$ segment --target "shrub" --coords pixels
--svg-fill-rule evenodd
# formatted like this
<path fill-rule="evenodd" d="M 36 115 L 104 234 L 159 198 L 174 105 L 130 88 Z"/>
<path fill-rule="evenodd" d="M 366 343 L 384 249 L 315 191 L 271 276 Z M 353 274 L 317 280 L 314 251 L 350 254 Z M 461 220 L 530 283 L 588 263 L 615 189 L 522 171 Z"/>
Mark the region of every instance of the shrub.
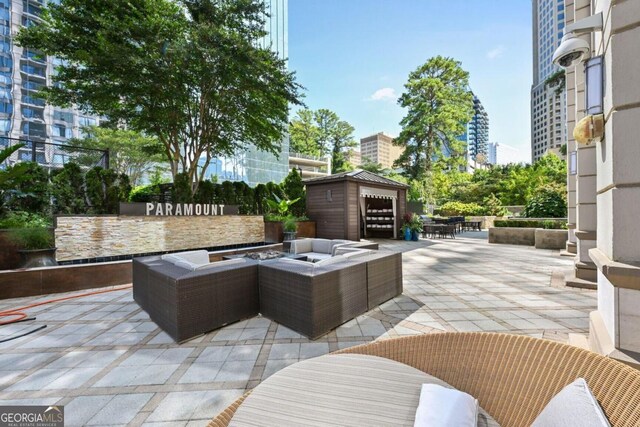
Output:
<path fill-rule="evenodd" d="M 99 214 L 117 214 L 120 201 L 128 201 L 131 190 L 128 177 L 124 174 L 118 175 L 115 171 L 98 167 L 94 167 L 86 173 L 85 178 L 86 194 L 90 204 L 92 213 Z"/>
<path fill-rule="evenodd" d="M 263 184 L 258 184 L 254 189 L 254 197 L 255 213 L 261 215 L 265 213 L 268 209 L 266 201 L 268 196 L 267 187 Z"/>
<path fill-rule="evenodd" d="M 505 216 L 509 215 L 509 211 L 503 206 L 501 202 L 495 194 L 491 193 L 488 197 L 485 198 L 483 202 L 485 214 L 493 216 Z"/>
<path fill-rule="evenodd" d="M 296 232 L 298 227 L 296 217 L 294 216 L 289 215 L 284 218 L 283 223 L 283 231 L 288 232 Z"/>
<path fill-rule="evenodd" d="M 83 172 L 78 164 L 70 162 L 65 164 L 63 168 L 51 173 L 51 194 L 53 198 L 52 209 L 54 213 L 61 214 L 83 214 L 87 212 L 87 203 L 85 199 L 85 180 Z"/>
<path fill-rule="evenodd" d="M 529 228 L 559 229 L 566 229 L 568 224 L 564 221 L 552 220 L 497 220 L 493 223 L 495 227 Z"/>
<path fill-rule="evenodd" d="M 14 181 L 4 194 L 5 198 L 4 203 L 4 208 L 9 211 L 26 211 L 34 213 L 45 213 L 49 212 L 50 203 L 49 194 L 49 178 L 47 170 L 36 163 L 30 162 L 22 162 L 9 167 L 6 170 L 8 174 L 13 174 L 15 170 L 19 169 L 21 174 L 20 179 Z"/>
<path fill-rule="evenodd" d="M 197 203 L 206 204 L 210 204 L 214 202 L 215 196 L 215 188 L 216 184 L 211 181 L 201 181 L 198 187 L 198 189 L 194 197 L 194 201 Z"/>
<path fill-rule="evenodd" d="M 21 211 L 9 212 L 4 218 L 0 219 L 0 229 L 22 228 L 51 227 L 51 221 L 48 217 L 38 214 Z"/>
<path fill-rule="evenodd" d="M 565 186 L 549 184 L 538 188 L 533 195 L 527 201 L 523 214 L 524 217 L 537 218 L 561 218 L 567 216 L 566 189 Z"/>
<path fill-rule="evenodd" d="M 161 191 L 159 184 L 152 184 L 150 185 L 142 186 L 138 186 L 133 189 L 130 194 L 129 199 L 130 202 L 140 202 L 144 203 L 151 202 L 156 202 L 160 199 Z"/>
<path fill-rule="evenodd" d="M 53 235 L 50 230 L 44 227 L 31 227 L 27 228 L 17 228 L 10 230 L 9 237 L 20 249 L 27 250 L 47 249 L 54 247 L 55 244 Z"/>
<path fill-rule="evenodd" d="M 476 203 L 464 203 L 458 202 L 452 201 L 454 202 L 448 202 L 443 205 L 438 209 L 434 210 L 434 214 L 445 216 L 467 216 L 484 215 L 484 208 Z"/>
<path fill-rule="evenodd" d="M 191 185 L 191 181 L 187 173 L 179 173 L 175 176 L 171 194 L 173 204 L 174 203 L 193 203 L 193 194 Z"/>
<path fill-rule="evenodd" d="M 306 208 L 306 194 L 303 182 L 301 176 L 296 169 L 292 169 L 291 171 L 284 180 L 282 184 L 282 188 L 286 196 L 290 200 L 299 199 L 296 203 L 292 205 L 290 210 L 293 215 L 300 216 L 305 214 Z"/>

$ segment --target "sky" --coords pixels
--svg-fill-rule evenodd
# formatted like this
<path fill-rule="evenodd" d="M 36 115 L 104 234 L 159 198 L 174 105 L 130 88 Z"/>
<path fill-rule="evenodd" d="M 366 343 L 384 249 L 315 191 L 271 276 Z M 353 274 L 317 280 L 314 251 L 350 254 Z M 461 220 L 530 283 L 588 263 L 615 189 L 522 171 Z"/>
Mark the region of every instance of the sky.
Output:
<path fill-rule="evenodd" d="M 489 141 L 516 148 L 516 160 L 530 162 L 530 89 L 532 81 L 531 0 L 289 0 L 289 69 L 296 72 L 298 82 L 306 88 L 304 102 L 309 109 L 328 108 L 354 126 L 356 140 L 381 131 L 397 137 L 404 110 L 397 105 L 397 99 L 403 91 L 409 73 L 432 57 L 438 55 L 452 57 L 462 63 L 462 68 L 470 73 L 470 86 L 485 107 L 490 121 Z"/>

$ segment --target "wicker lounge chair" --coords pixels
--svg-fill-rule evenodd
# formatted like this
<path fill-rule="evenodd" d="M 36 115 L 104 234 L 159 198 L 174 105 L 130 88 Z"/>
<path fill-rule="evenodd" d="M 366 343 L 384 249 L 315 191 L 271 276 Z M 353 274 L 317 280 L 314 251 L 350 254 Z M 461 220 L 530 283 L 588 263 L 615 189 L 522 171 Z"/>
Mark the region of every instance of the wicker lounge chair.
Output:
<path fill-rule="evenodd" d="M 517 335 L 488 333 L 436 333 L 385 340 L 350 348 L 336 352 L 378 356 L 401 362 L 441 379 L 455 387 L 476 397 L 480 405 L 503 427 L 529 426 L 553 396 L 565 386 L 580 377 L 585 378 L 613 427 L 634 427 L 640 425 L 640 371 L 618 362 L 589 351 L 552 341 Z M 246 393 L 210 422 L 209 427 L 226 427 L 248 394 Z"/>
<path fill-rule="evenodd" d="M 254 316 L 259 313 L 258 275 L 258 262 L 248 260 L 241 264 L 226 264 L 222 262 L 217 266 L 199 271 L 191 271 L 155 257 L 147 257 L 133 259 L 133 299 L 149 314 L 150 318 L 177 342 L 182 342 L 230 323 Z"/>

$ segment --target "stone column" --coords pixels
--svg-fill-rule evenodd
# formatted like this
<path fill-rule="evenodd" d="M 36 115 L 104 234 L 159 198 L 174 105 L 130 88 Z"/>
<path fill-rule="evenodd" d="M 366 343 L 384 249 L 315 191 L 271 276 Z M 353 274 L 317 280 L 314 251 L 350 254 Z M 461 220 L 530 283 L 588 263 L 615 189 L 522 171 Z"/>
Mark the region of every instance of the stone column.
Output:
<path fill-rule="evenodd" d="M 640 136 L 640 84 L 638 80 L 640 73 L 640 59 L 637 52 L 640 42 L 640 1 L 594 0 L 594 13 L 602 12 L 604 20 L 603 31 L 595 33 L 592 46 L 598 55 L 604 55 L 605 70 L 604 97 L 605 137 L 596 144 L 597 164 L 597 246 L 588 252 L 597 266 L 598 298 L 598 310 L 591 314 L 589 343 L 592 349 L 640 368 Z"/>
<path fill-rule="evenodd" d="M 575 178 L 575 233 L 577 254 L 574 271 L 575 276 L 567 280 L 568 286 L 595 287 L 597 275 L 595 265 L 589 256 L 589 250 L 596 246 L 597 211 L 596 206 L 596 144 L 589 145 L 577 144 L 577 174 Z M 573 119 L 573 123 L 568 126 L 569 141 L 575 145 L 572 134 L 576 123 L 585 116 L 585 80 L 584 65 L 581 63 L 567 70 L 567 80 L 573 79 L 573 84 L 571 89 L 567 91 L 568 119 Z M 574 0 L 571 15 L 566 16 L 569 23 L 591 16 L 591 7 L 590 0 Z M 591 40 L 590 34 L 580 36 L 586 40 Z"/>
<path fill-rule="evenodd" d="M 576 143 L 571 132 L 567 131 L 574 128 L 576 122 L 575 117 L 575 73 L 574 68 L 565 70 L 565 76 L 566 92 L 565 90 L 567 112 L 566 116 L 567 136 L 567 164 L 569 165 L 571 157 L 571 153 L 576 150 Z M 575 235 L 576 223 L 576 175 L 571 175 L 568 167 L 567 174 L 567 203 L 568 211 L 567 215 L 568 239 L 566 245 L 566 250 L 567 254 L 577 254 L 577 243 Z M 574 0 L 565 0 L 565 25 L 574 21 Z"/>

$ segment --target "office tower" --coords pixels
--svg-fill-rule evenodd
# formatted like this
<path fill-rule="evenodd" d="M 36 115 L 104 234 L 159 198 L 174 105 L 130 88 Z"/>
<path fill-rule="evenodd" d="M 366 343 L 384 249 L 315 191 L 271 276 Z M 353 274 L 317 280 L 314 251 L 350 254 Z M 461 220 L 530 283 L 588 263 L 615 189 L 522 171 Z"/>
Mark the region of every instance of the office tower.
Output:
<path fill-rule="evenodd" d="M 289 134 L 283 136 L 278 156 L 259 150 L 254 145 L 243 150 L 239 150 L 235 155 L 227 158 L 216 158 L 212 160 L 205 174 L 206 179 L 216 174 L 219 180 L 244 181 L 252 187 L 260 183 L 265 183 L 271 181 L 279 183 L 286 177 L 289 171 Z M 269 48 L 276 52 L 279 58 L 286 60 L 288 56 L 288 0 L 264 0 L 269 15 L 266 19 L 265 26 L 268 35 L 258 42 L 262 47 Z"/>
<path fill-rule="evenodd" d="M 533 32 L 533 83 L 531 91 L 531 155 L 534 162 L 549 151 L 560 148 L 567 141 L 566 126 L 566 90 L 559 90 L 555 87 L 549 87 L 546 83 L 547 79 L 557 73 L 560 69 L 552 63 L 552 57 L 555 50 L 559 45 L 563 34 L 564 22 L 564 0 L 532 0 Z"/>
<path fill-rule="evenodd" d="M 52 143 L 63 144 L 72 138 L 83 137 L 82 128 L 86 126 L 97 125 L 100 120 L 96 117 L 84 114 L 74 109 L 56 107 L 48 104 L 36 96 L 39 90 L 52 82 L 52 77 L 60 60 L 52 57 L 42 56 L 36 51 L 18 46 L 12 37 L 24 26 L 38 25 L 41 9 L 46 0 L 0 0 L 0 148 L 7 145 L 8 141 L 2 137 L 32 141 L 36 148 L 33 152 L 28 145 L 17 153 L 17 160 L 34 160 L 46 167 L 61 167 L 68 159 L 68 153 L 57 146 L 42 143 Z"/>
<path fill-rule="evenodd" d="M 398 159 L 403 152 L 403 148 L 393 144 L 393 138 L 381 132 L 379 133 L 360 139 L 360 148 L 361 162 L 379 164 L 384 168 L 393 168 L 394 161 Z"/>
<path fill-rule="evenodd" d="M 494 142 L 495 143 L 488 143 L 487 148 L 487 159 L 486 164 L 497 165 L 497 161 L 498 143 Z"/>

